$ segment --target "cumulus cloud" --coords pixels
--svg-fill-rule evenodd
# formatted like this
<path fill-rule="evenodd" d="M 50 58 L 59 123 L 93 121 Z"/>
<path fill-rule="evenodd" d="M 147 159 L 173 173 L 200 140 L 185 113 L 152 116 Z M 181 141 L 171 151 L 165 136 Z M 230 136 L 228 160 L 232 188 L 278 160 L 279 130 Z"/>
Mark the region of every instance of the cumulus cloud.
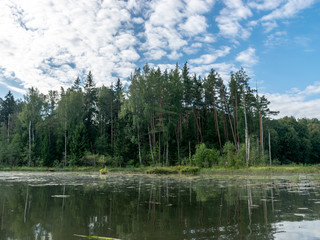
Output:
<path fill-rule="evenodd" d="M 263 16 L 260 20 L 260 21 L 265 28 L 267 33 L 268 32 L 277 27 L 278 25 L 276 21 L 281 19 L 285 19 L 294 17 L 295 16 L 302 10 L 311 6 L 315 3 L 315 0 L 264 0 L 264 2 L 263 3 L 251 2 L 248 5 L 252 7 L 261 10 L 272 10 L 271 12 Z"/>
<path fill-rule="evenodd" d="M 186 22 L 182 23 L 180 26 L 181 29 L 184 30 L 187 35 L 192 36 L 197 35 L 206 31 L 207 26 L 206 19 L 204 16 L 198 15 L 193 15 L 188 18 Z"/>
<path fill-rule="evenodd" d="M 225 84 L 229 84 L 228 83 L 230 79 L 230 72 L 235 71 L 237 70 L 234 65 L 229 63 L 223 62 L 219 63 L 217 63 L 198 65 L 194 65 L 190 64 L 190 73 L 194 73 L 198 75 L 199 76 L 206 76 L 211 70 L 212 69 L 216 70 L 219 74 L 220 76 L 223 80 Z"/>
<path fill-rule="evenodd" d="M 258 62 L 258 58 L 255 53 L 256 50 L 253 48 L 249 47 L 248 49 L 241 52 L 237 55 L 236 60 L 242 64 L 242 66 L 247 67 L 251 67 L 257 63 Z"/>
<path fill-rule="evenodd" d="M 283 94 L 279 93 L 272 93 L 274 94 L 267 93 L 265 94 L 268 99 L 271 103 L 270 104 L 270 109 L 280 112 L 277 118 L 280 118 L 286 116 L 293 116 L 297 118 L 302 118 L 306 117 L 311 118 L 320 118 L 320 112 L 315 110 L 315 106 L 319 106 L 320 102 L 320 98 L 317 98 L 320 93 L 320 83 L 316 81 L 313 85 L 307 86 L 304 90 L 294 89 Z"/>
<path fill-rule="evenodd" d="M 65 0 L 52 2 L 37 0 L 32 1 L 20 0 L 11 1 L 3 0 L 0 4 L 1 11 L 0 16 L 0 67 L 4 68 L 6 74 L 14 74 L 25 88 L 36 86 L 42 91 L 47 91 L 51 89 L 59 89 L 60 85 L 67 86 L 79 75 L 84 71 L 92 70 L 96 81 L 99 85 L 110 83 L 114 78 L 113 74 L 120 72 L 128 72 L 128 67 L 132 71 L 136 65 L 132 63 L 137 61 L 140 57 L 136 49 L 137 40 L 131 26 L 131 11 L 138 6 L 136 1 L 124 2 L 126 1 L 105 1 Z"/>
<path fill-rule="evenodd" d="M 250 35 L 250 34 L 249 30 L 243 27 L 240 23 L 240 21 L 244 20 L 253 15 L 249 7 L 245 6 L 242 1 L 243 0 L 224 0 L 226 7 L 224 8 L 220 11 L 220 16 L 216 17 L 216 21 L 220 30 L 220 34 L 224 37 L 232 39 L 239 37 L 243 39 L 247 39 Z"/>
<path fill-rule="evenodd" d="M 314 5 L 315 0 L 288 0 L 286 4 L 285 4 L 281 7 L 276 9 L 269 14 L 263 17 L 262 20 L 264 21 L 268 21 L 278 19 L 288 18 L 292 17 L 298 13 L 300 11 L 311 6 L 313 3 Z"/>
<path fill-rule="evenodd" d="M 250 2 L 249 0 L 248 6 L 250 6 L 252 8 L 257 9 L 263 11 L 269 10 L 273 10 L 281 5 L 286 0 L 261 0 L 255 1 L 257 0 L 251 0 Z"/>
<path fill-rule="evenodd" d="M 231 48 L 227 46 L 224 46 L 224 47 L 218 50 L 214 50 L 209 54 L 205 54 L 196 59 L 192 59 L 189 61 L 191 64 L 195 64 L 199 65 L 204 64 L 210 64 L 216 61 L 217 58 L 226 56 L 227 55 L 230 53 Z"/>
<path fill-rule="evenodd" d="M 145 23 L 145 31 L 144 33 L 145 41 L 141 48 L 145 52 L 145 56 L 151 60 L 158 60 L 166 56 L 172 60 L 178 59 L 181 55 L 181 51 L 188 48 L 188 41 L 193 40 L 189 37 L 201 38 L 204 41 L 212 41 L 212 37 L 207 32 L 207 28 L 208 26 L 206 18 L 202 15 L 210 11 L 214 4 L 214 0 L 187 0 L 185 1 L 179 0 L 174 1 L 168 0 L 159 1 L 155 0 L 149 3 L 149 8 Z"/>

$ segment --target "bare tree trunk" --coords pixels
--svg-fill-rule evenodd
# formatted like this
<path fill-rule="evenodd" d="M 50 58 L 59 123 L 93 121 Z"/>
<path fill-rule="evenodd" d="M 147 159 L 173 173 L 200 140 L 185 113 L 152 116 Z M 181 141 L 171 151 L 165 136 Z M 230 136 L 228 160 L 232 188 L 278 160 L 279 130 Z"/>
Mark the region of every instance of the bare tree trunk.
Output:
<path fill-rule="evenodd" d="M 169 150 L 168 145 L 168 139 L 166 142 L 166 166 L 168 166 L 168 154 Z"/>
<path fill-rule="evenodd" d="M 248 161 L 250 164 L 250 145 L 251 147 L 250 137 L 248 137 Z"/>
<path fill-rule="evenodd" d="M 268 137 L 269 151 L 269 157 L 270 165 L 272 165 L 271 149 L 271 141 L 270 130 L 268 130 Z"/>
<path fill-rule="evenodd" d="M 29 167 L 31 164 L 31 121 L 29 121 L 29 147 L 28 156 L 29 160 L 28 165 Z"/>
<path fill-rule="evenodd" d="M 218 116 L 217 112 L 215 99 L 214 92 L 212 92 L 213 105 L 214 115 L 216 130 L 218 135 L 218 139 L 220 150 L 220 155 L 222 152 L 222 147 L 220 134 L 219 127 Z"/>
<path fill-rule="evenodd" d="M 196 123 L 197 129 L 199 133 L 200 137 L 200 142 L 203 142 L 202 134 L 200 124 L 198 120 L 198 117 L 194 107 L 192 107 L 194 118 L 194 119 Z"/>
<path fill-rule="evenodd" d="M 246 107 L 246 100 L 245 95 L 243 92 L 244 106 L 244 111 L 245 127 L 245 139 L 246 155 L 246 159 L 247 167 L 249 167 L 250 161 L 249 157 L 249 153 L 250 149 L 248 148 L 249 146 L 248 128 L 247 120 Z"/>
<path fill-rule="evenodd" d="M 111 138 L 110 141 L 111 139 L 111 148 L 113 153 L 113 143 L 114 145 L 113 139 L 114 141 L 113 137 L 114 139 L 113 132 L 114 131 L 113 128 L 114 127 L 113 124 L 114 124 L 113 121 L 113 99 L 111 98 L 110 108 L 110 112 L 111 116 L 110 115 L 111 121 L 111 130 L 110 134 Z"/>
<path fill-rule="evenodd" d="M 161 163 L 161 136 L 159 131 L 158 135 L 158 139 L 159 143 L 158 141 L 159 151 L 159 166 Z"/>
<path fill-rule="evenodd" d="M 263 135 L 263 119 L 261 111 L 260 112 L 260 147 L 262 158 L 264 158 L 264 145 L 263 138 L 264 140 Z"/>
<path fill-rule="evenodd" d="M 153 148 L 151 139 L 151 135 L 149 126 L 148 124 L 148 129 L 149 143 L 151 156 L 152 158 L 153 166 L 155 166 L 155 162 L 153 152 Z"/>
<path fill-rule="evenodd" d="M 235 113 L 234 118 L 235 128 L 234 126 L 235 130 L 235 134 L 237 139 L 237 143 L 236 147 L 238 151 L 239 149 L 239 145 L 240 141 L 239 136 L 238 121 L 238 106 L 237 102 L 238 102 L 237 96 L 237 92 L 235 89 Z"/>
<path fill-rule="evenodd" d="M 189 139 L 189 161 L 191 167 L 191 144 Z"/>
<path fill-rule="evenodd" d="M 142 165 L 141 150 L 140 136 L 139 125 L 137 126 L 138 134 L 138 145 L 139 157 L 139 161 L 141 167 Z"/>
<path fill-rule="evenodd" d="M 180 135 L 180 139 L 182 140 L 182 114 L 180 114 L 180 123 L 179 128 L 180 126 L 180 133 L 179 131 Z"/>
<path fill-rule="evenodd" d="M 8 144 L 10 141 L 10 113 L 8 116 L 8 130 L 7 128 L 8 132 Z"/>
<path fill-rule="evenodd" d="M 225 113 L 223 113 L 223 121 L 224 133 L 224 137 L 227 142 L 229 139 L 227 126 L 227 122 Z"/>
<path fill-rule="evenodd" d="M 178 135 L 177 138 L 177 148 L 178 160 L 179 166 L 180 164 L 180 140 Z M 178 133 L 179 135 L 179 132 Z"/>
<path fill-rule="evenodd" d="M 65 158 L 64 165 L 66 168 L 67 164 L 67 119 L 65 119 L 65 147 L 64 145 L 65 149 Z"/>

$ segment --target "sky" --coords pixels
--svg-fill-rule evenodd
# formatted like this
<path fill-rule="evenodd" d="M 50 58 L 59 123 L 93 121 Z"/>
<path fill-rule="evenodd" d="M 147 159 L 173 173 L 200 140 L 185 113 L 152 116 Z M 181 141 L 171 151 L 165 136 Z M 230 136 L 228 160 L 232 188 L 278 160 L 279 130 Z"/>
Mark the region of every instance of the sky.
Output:
<path fill-rule="evenodd" d="M 28 88 L 37 87 L 42 93 L 69 87 L 79 75 L 83 80 L 90 70 L 98 87 L 103 85 L 109 86 L 119 78 L 130 85 L 129 78 L 135 68 L 141 68 L 146 64 L 163 69 L 173 69 L 177 62 L 181 68 L 187 60 L 191 73 L 204 77 L 212 69 L 216 69 L 227 85 L 231 71 L 236 71 L 243 67 L 250 77 L 251 87 L 258 87 L 259 93 L 267 96 L 271 110 L 280 111 L 279 117 L 287 116 L 315 118 L 320 118 L 320 79 L 319 75 L 320 59 L 320 0 L 151 0 L 147 1 L 135 0 L 0 0 L 0 97 L 4 97 L 9 90 L 18 98 L 22 98 Z"/>

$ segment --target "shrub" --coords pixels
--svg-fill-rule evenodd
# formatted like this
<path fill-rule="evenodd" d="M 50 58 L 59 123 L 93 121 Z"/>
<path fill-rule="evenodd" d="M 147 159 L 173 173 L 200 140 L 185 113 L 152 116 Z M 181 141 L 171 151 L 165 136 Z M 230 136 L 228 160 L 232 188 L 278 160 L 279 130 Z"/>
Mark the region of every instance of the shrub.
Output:
<path fill-rule="evenodd" d="M 180 173 L 185 174 L 195 174 L 199 172 L 200 170 L 200 168 L 198 167 L 185 167 L 181 169 L 180 172 Z"/>
<path fill-rule="evenodd" d="M 208 149 L 204 143 L 201 144 L 196 146 L 196 151 L 192 158 L 193 165 L 195 165 L 199 167 L 210 167 L 214 164 L 218 164 L 219 154 L 218 150 L 214 149 Z"/>
<path fill-rule="evenodd" d="M 236 155 L 236 149 L 234 145 L 230 142 L 226 142 L 224 146 L 223 147 L 223 154 L 224 154 L 222 158 L 221 159 L 220 165 L 227 166 L 233 166 L 235 165 Z"/>

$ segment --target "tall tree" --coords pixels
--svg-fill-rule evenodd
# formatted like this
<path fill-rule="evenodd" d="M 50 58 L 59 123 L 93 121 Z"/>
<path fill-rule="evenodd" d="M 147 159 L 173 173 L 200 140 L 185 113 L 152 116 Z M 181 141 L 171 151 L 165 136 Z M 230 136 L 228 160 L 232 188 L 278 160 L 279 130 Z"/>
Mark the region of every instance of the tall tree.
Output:
<path fill-rule="evenodd" d="M 89 71 L 89 72 L 86 79 L 84 83 L 84 123 L 86 130 L 88 138 L 90 150 L 93 154 L 94 152 L 94 140 L 96 132 L 97 108 L 96 104 L 97 102 L 97 92 L 91 71 Z"/>

